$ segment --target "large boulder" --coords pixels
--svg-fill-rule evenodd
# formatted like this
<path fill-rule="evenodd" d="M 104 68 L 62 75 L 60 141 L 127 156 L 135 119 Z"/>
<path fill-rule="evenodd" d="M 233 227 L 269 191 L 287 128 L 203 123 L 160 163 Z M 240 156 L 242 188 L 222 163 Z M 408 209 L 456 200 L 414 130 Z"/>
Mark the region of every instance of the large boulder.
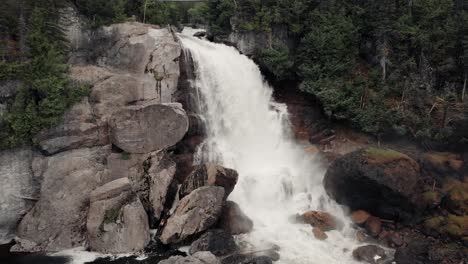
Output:
<path fill-rule="evenodd" d="M 232 235 L 223 230 L 210 230 L 204 234 L 199 238 L 191 244 L 189 251 L 191 255 L 197 252 L 208 251 L 214 254 L 214 255 L 221 256 L 230 254 L 234 252 L 238 249 L 234 239 Z"/>
<path fill-rule="evenodd" d="M 133 194 L 130 182 L 128 178 L 122 178 L 106 184 L 93 191 L 90 196 L 90 207 L 87 220 L 87 230 L 89 245 L 91 250 L 104 253 L 123 253 L 134 252 L 142 250 L 148 245 L 150 238 L 148 218 L 142 204 L 138 198 Z"/>
<path fill-rule="evenodd" d="M 30 149 L 23 148 L 23 149 L 8 150 L 0 152 L 0 244 L 4 244 L 10 242 L 15 236 L 15 231 L 19 221 L 24 214 L 33 206 L 36 198 L 39 182 L 33 175 L 32 166 L 33 154 Z"/>
<path fill-rule="evenodd" d="M 49 155 L 68 150 L 87 147 L 100 146 L 105 145 L 109 143 L 108 128 L 106 123 L 96 119 L 91 106 L 87 98 L 84 98 L 82 101 L 76 104 L 64 114 L 62 123 L 52 128 L 42 131 L 36 138 L 42 151 Z"/>
<path fill-rule="evenodd" d="M 238 204 L 232 201 L 227 201 L 224 206 L 220 219 L 219 224 L 220 228 L 234 235 L 240 234 L 247 233 L 251 232 L 253 228 L 253 221 L 246 215 L 244 213 L 241 209 Z"/>
<path fill-rule="evenodd" d="M 225 191 L 222 187 L 212 186 L 206 186 L 197 189 L 182 199 L 179 203 L 174 213 L 169 217 L 160 237 L 160 240 L 165 244 L 177 243 L 182 241 L 190 236 L 194 235 L 206 230 L 214 224 L 216 223 L 221 213 L 224 200 Z"/>
<path fill-rule="evenodd" d="M 181 187 L 179 193 L 180 197 L 184 197 L 194 190 L 200 187 L 205 186 L 219 186 L 224 187 L 226 197 L 232 192 L 238 179 L 238 173 L 234 170 L 222 167 L 214 164 L 208 163 L 197 166 L 184 182 Z"/>
<path fill-rule="evenodd" d="M 394 219 L 410 220 L 421 206 L 422 181 L 418 163 L 408 156 L 402 153 L 389 149 L 371 148 L 367 148 L 347 154 L 337 159 L 332 163 L 327 172 L 324 179 L 324 185 L 327 193 L 339 203 L 349 206 L 353 210 L 357 210 L 361 209 L 369 212 L 373 215 L 383 218 Z"/>
<path fill-rule="evenodd" d="M 174 178 L 176 170 L 176 165 L 174 161 L 168 156 L 164 153 L 160 153 L 157 157 L 152 158 L 152 162 L 151 166 L 148 170 L 149 180 L 149 201 L 151 205 L 152 210 L 152 216 L 155 221 L 159 220 L 164 209 L 167 201 L 171 201 L 170 197 L 171 191 L 174 195 L 177 191 L 177 186 L 174 181 Z"/>
<path fill-rule="evenodd" d="M 60 153 L 43 160 L 40 170 L 42 179 L 40 199 L 21 221 L 18 228 L 19 243 L 12 250 L 21 251 L 59 251 L 65 249 L 82 246 L 86 243 L 85 226 L 89 203 L 89 194 L 100 185 L 100 180 L 105 172 L 105 160 L 110 151 L 110 146 L 79 149 Z"/>
<path fill-rule="evenodd" d="M 150 102 L 139 105 L 129 106 L 113 114 L 110 122 L 112 143 L 127 152 L 132 153 L 147 153 L 163 149 L 174 145 L 183 138 L 188 129 L 188 118 L 185 112 L 182 108 L 180 104 L 155 104 Z"/>
<path fill-rule="evenodd" d="M 94 104 L 95 114 L 99 117 L 107 119 L 114 113 L 120 110 L 127 105 L 135 102 L 152 100 L 157 98 L 156 88 L 155 90 L 156 82 L 153 77 L 147 74 L 136 75 L 136 74 L 131 75 L 113 74 L 111 76 L 95 84 L 92 89 L 90 95 L 90 101 Z"/>

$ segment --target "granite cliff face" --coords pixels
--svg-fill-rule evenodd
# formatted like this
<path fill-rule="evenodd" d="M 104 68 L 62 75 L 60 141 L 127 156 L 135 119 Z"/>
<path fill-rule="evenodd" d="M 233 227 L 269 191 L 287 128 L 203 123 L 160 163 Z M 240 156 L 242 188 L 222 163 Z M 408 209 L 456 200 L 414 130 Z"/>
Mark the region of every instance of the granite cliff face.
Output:
<path fill-rule="evenodd" d="M 141 186 L 146 176 L 144 166 L 155 164 L 165 156 L 165 151 L 183 138 L 188 129 L 188 118 L 181 105 L 173 101 L 179 78 L 179 59 L 181 47 L 170 28 L 159 28 L 137 23 L 125 23 L 102 28 L 93 32 L 84 30 L 79 25 L 79 18 L 68 11 L 71 18 L 66 25 L 72 45 L 71 68 L 71 80 L 91 86 L 91 94 L 66 112 L 60 125 L 41 132 L 36 138 L 38 146 L 34 148 L 4 151 L 0 154 L 0 163 L 2 174 L 2 207 L 0 241 L 7 242 L 17 235 L 16 251 L 57 251 L 73 247 L 90 245 L 93 249 L 105 252 L 129 252 L 143 249 L 149 243 L 149 225 L 144 203 L 148 200 L 142 192 L 149 192 L 149 186 Z M 125 192 L 116 191 L 111 186 L 118 186 L 121 181 L 126 182 Z M 96 198 L 97 192 L 105 193 L 104 197 Z M 131 239 L 131 244 L 122 242 Z"/>

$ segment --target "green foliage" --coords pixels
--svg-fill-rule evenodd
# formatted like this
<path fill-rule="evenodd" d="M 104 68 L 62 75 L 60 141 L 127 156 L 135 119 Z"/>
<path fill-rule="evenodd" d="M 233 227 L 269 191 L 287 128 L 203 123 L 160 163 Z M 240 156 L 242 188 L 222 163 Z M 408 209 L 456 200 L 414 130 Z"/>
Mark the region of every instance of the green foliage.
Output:
<path fill-rule="evenodd" d="M 451 127 L 445 126 L 446 120 L 436 120 L 428 114 L 434 105 L 449 112 L 460 102 L 464 80 L 468 73 L 468 6 L 460 0 L 413 0 L 351 1 L 347 0 L 327 1 L 292 0 L 273 0 L 269 1 L 253 0 L 238 1 L 230 0 L 217 0 L 210 3 L 208 20 L 214 35 L 226 35 L 230 30 L 273 33 L 271 39 L 275 44 L 275 26 L 287 27 L 289 35 L 297 45 L 290 50 L 284 46 L 269 48 L 257 53 L 255 57 L 262 66 L 278 80 L 296 78 L 302 90 L 313 94 L 320 100 L 325 111 L 331 118 L 348 120 L 363 131 L 378 135 L 387 133 L 408 134 L 417 138 L 443 141 L 453 134 Z M 450 94 L 454 100 L 438 102 Z"/>
<path fill-rule="evenodd" d="M 294 74 L 293 72 L 294 62 L 290 57 L 290 54 L 288 49 L 282 45 L 278 44 L 270 49 L 266 49 L 262 50 L 258 56 L 258 60 L 260 64 L 264 67 L 271 73 L 272 73 L 277 80 L 287 80 L 293 78 Z"/>
<path fill-rule="evenodd" d="M 67 77 L 67 66 L 65 62 L 63 46 L 60 38 L 53 39 L 49 29 L 52 22 L 46 20 L 46 11 L 36 7 L 32 12 L 28 22 L 29 30 L 26 38 L 28 49 L 28 60 L 22 63 L 10 62 L 0 63 L 0 79 L 6 79 L 19 78 L 23 83 L 9 107 L 5 120 L 8 127 L 1 135 L 0 148 L 13 147 L 22 144 L 30 144 L 34 136 L 41 130 L 55 125 L 59 122 L 66 109 L 88 93 L 88 89 L 84 87 L 73 87 Z"/>
<path fill-rule="evenodd" d="M 125 12 L 126 0 L 76 0 L 75 2 L 80 12 L 87 16 L 90 20 L 90 26 L 95 28 L 104 25 L 108 25 L 114 23 L 124 22 L 127 16 Z"/>

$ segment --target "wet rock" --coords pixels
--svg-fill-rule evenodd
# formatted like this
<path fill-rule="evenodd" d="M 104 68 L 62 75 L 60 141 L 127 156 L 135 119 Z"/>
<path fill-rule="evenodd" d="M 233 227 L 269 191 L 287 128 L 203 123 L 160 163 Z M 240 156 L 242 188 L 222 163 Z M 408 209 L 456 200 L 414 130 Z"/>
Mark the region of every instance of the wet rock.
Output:
<path fill-rule="evenodd" d="M 361 225 L 365 223 L 371 215 L 365 211 L 363 210 L 357 210 L 359 211 L 355 211 L 351 214 L 351 218 L 354 223 Z"/>
<path fill-rule="evenodd" d="M 204 186 L 220 186 L 224 188 L 226 197 L 233 191 L 234 187 L 237 182 L 238 178 L 238 173 L 234 170 L 222 167 L 214 164 L 208 163 L 201 165 L 197 166 L 184 182 L 181 187 L 179 192 L 179 196 L 183 197 L 187 195 L 197 188 Z"/>
<path fill-rule="evenodd" d="M 59 251 L 65 249 L 84 246 L 86 239 L 86 219 L 88 210 L 90 193 L 100 185 L 100 179 L 105 173 L 105 161 L 110 151 L 110 146 L 80 149 L 59 153 L 46 159 L 44 167 L 40 170 L 43 177 L 40 194 L 40 199 L 21 221 L 18 230 L 19 243 L 15 246 L 14 251 Z M 23 240 L 32 242 L 26 245 L 20 242 Z"/>
<path fill-rule="evenodd" d="M 353 258 L 359 261 L 360 261 L 372 264 L 377 264 L 384 263 L 387 257 L 383 248 L 373 245 L 365 245 L 367 246 L 363 246 L 359 247 L 353 251 Z"/>
<path fill-rule="evenodd" d="M 0 151 L 0 244 L 5 244 L 11 241 L 15 236 L 15 231 L 19 221 L 26 212 L 33 206 L 38 195 L 37 190 L 39 187 L 39 179 L 35 179 L 31 166 L 33 159 L 33 154 L 31 150 L 26 147 L 21 149 Z"/>
<path fill-rule="evenodd" d="M 399 152 L 389 149 L 371 148 L 367 148 L 347 154 L 342 157 L 335 160 L 326 173 L 324 180 L 324 185 L 328 194 L 338 202 L 348 206 L 353 210 L 364 210 L 376 216 L 386 219 L 400 219 L 410 221 L 415 219 L 414 216 L 421 211 L 423 205 L 421 204 L 422 180 L 418 163 L 408 156 Z"/>
<path fill-rule="evenodd" d="M 182 241 L 188 237 L 199 233 L 206 230 L 214 224 L 216 223 L 221 213 L 224 200 L 225 193 L 223 188 L 215 186 L 205 186 L 195 190 L 181 200 L 180 201 L 174 213 L 169 217 L 160 237 L 161 242 L 165 244 L 176 243 Z"/>
<path fill-rule="evenodd" d="M 327 234 L 320 228 L 318 227 L 314 227 L 312 231 L 315 238 L 319 240 L 324 240 L 328 238 Z"/>
<path fill-rule="evenodd" d="M 232 235 L 228 233 L 223 230 L 211 230 L 204 234 L 198 239 L 192 243 L 189 251 L 191 255 L 192 254 L 202 251 L 208 251 L 212 253 L 217 256 L 221 256 L 229 254 L 234 252 L 237 250 L 237 246 Z"/>
<path fill-rule="evenodd" d="M 244 213 L 236 202 L 228 201 L 224 205 L 221 217 L 219 223 L 220 228 L 224 229 L 224 230 L 233 235 L 248 233 L 252 231 L 253 227 L 253 221 L 246 215 Z"/>
<path fill-rule="evenodd" d="M 134 195 L 128 178 L 122 178 L 108 183 L 92 192 L 90 196 L 91 203 L 87 220 L 87 230 L 89 245 L 91 250 L 104 253 L 128 253 L 143 250 L 148 244 L 150 240 L 148 217 L 139 199 Z"/>
<path fill-rule="evenodd" d="M 302 222 L 312 225 L 313 227 L 317 227 L 324 231 L 328 231 L 340 228 L 340 226 L 337 220 L 330 214 L 326 212 L 314 211 L 309 211 L 302 214 L 301 217 Z"/>
<path fill-rule="evenodd" d="M 221 262 L 223 264 L 272 264 L 273 262 L 271 258 L 267 256 L 256 256 L 240 254 L 235 254 L 233 255 L 232 255 L 222 259 Z"/>
<path fill-rule="evenodd" d="M 113 114 L 110 122 L 111 132 L 111 142 L 128 153 L 147 153 L 163 149 L 174 145 L 183 138 L 188 128 L 188 118 L 180 104 L 162 104 L 147 103 L 140 105 L 129 106 Z"/>
<path fill-rule="evenodd" d="M 365 223 L 365 228 L 366 230 L 370 235 L 375 237 L 379 235 L 382 230 L 382 223 L 379 218 L 371 216 L 372 217 L 369 217 Z"/>
<path fill-rule="evenodd" d="M 184 182 L 187 177 L 191 174 L 194 168 L 193 165 L 193 154 L 189 153 L 187 154 L 183 154 L 175 155 L 174 159 L 177 165 L 176 174 L 176 178 L 179 183 L 180 183 Z"/>
<path fill-rule="evenodd" d="M 356 232 L 356 240 L 360 242 L 364 242 L 368 240 L 368 238 L 369 238 L 367 234 L 361 230 L 360 230 Z"/>
<path fill-rule="evenodd" d="M 430 247 L 430 243 L 427 241 L 419 239 L 410 242 L 406 247 L 398 248 L 395 253 L 394 257 L 394 261 L 399 264 L 423 264 L 430 263 L 428 259 L 428 250 Z"/>

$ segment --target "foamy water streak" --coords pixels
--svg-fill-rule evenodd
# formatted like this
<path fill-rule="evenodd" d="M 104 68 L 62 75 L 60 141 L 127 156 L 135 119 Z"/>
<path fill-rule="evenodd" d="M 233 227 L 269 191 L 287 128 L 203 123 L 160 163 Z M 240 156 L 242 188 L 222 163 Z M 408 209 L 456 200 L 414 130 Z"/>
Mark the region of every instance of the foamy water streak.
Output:
<path fill-rule="evenodd" d="M 354 232 L 350 227 L 349 221 L 344 215 L 343 210 L 327 197 L 321 183 L 324 171 L 290 136 L 288 116 L 286 105 L 277 103 L 272 99 L 272 89 L 264 80 L 258 67 L 254 62 L 231 47 L 202 40 L 181 34 L 180 38 L 186 54 L 193 57 L 196 79 L 194 85 L 201 97 L 201 110 L 206 120 L 208 133 L 206 141 L 200 146 L 196 159 L 200 162 L 213 162 L 235 169 L 239 172 L 239 181 L 229 199 L 239 203 L 244 212 L 253 219 L 255 226 L 253 232 L 239 237 L 243 244 L 252 245 L 257 249 L 269 248 L 273 244 L 279 246 L 281 258 L 278 263 L 297 264 L 311 264 L 354 263 L 351 257 L 351 251 L 355 247 Z M 327 232 L 329 237 L 325 242 L 313 238 L 312 229 L 309 225 L 292 224 L 288 219 L 291 215 L 308 210 L 321 210 L 329 212 L 342 219 L 345 224 L 344 230 Z M 194 32 L 188 29 L 190 35 Z"/>

